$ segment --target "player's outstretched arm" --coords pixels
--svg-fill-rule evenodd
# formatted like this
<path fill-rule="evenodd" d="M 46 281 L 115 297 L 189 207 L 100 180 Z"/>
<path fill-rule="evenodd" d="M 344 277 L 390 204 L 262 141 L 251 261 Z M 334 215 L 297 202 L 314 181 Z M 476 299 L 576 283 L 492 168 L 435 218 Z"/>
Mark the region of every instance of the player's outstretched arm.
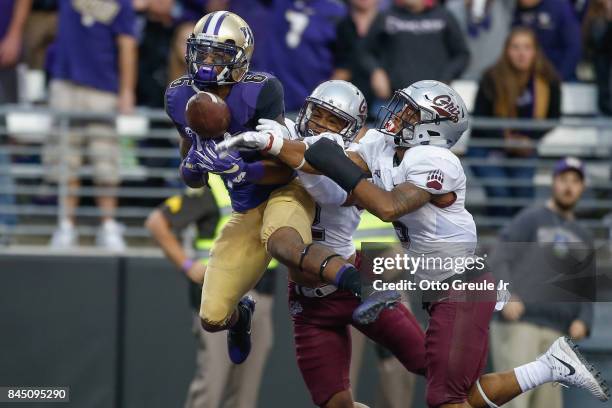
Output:
<path fill-rule="evenodd" d="M 359 156 L 354 154 L 347 156 L 337 144 L 327 139 L 322 139 L 311 145 L 304 155 L 307 162 L 313 167 L 330 178 L 346 191 L 357 204 L 366 209 L 385 221 L 393 221 L 405 214 L 415 211 L 433 199 L 432 194 L 410 183 L 403 183 L 397 186 L 391 191 L 383 190 L 365 179 L 368 174 L 364 171 L 367 166 Z"/>
<path fill-rule="evenodd" d="M 361 180 L 353 189 L 352 194 L 358 205 L 366 209 L 379 218 L 384 221 L 389 222 L 395 221 L 402 216 L 417 210 L 427 203 L 432 199 L 432 195 L 428 192 L 408 182 L 398 185 L 391 191 L 387 191 L 366 180 Z"/>

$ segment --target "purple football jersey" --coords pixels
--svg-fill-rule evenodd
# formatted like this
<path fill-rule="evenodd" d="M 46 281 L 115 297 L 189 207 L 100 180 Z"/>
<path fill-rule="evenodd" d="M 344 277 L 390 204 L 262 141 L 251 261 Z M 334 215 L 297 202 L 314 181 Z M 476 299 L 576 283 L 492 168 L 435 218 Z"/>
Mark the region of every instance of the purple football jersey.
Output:
<path fill-rule="evenodd" d="M 281 85 L 276 78 L 264 73 L 248 72 L 243 81 L 234 85 L 225 101 L 229 108 L 231 115 L 231 120 L 228 132 L 233 134 L 254 129 L 260 118 L 274 119 L 283 113 L 282 90 L 278 94 L 274 94 L 276 87 Z M 187 137 L 191 131 L 188 127 L 185 115 L 186 106 L 188 101 L 198 90 L 193 86 L 193 81 L 186 75 L 175 80 L 168 86 L 165 96 L 165 105 L 166 111 L 183 137 Z M 237 185 L 231 183 L 230 177 L 221 175 L 224 183 L 229 193 L 233 210 L 243 212 L 256 207 L 266 201 L 272 191 L 279 187 L 279 185 L 258 185 L 248 182 Z M 241 157 L 248 162 L 252 162 L 261 158 L 259 154 L 248 152 L 240 152 Z"/>
<path fill-rule="evenodd" d="M 304 100 L 317 85 L 331 78 L 334 69 L 333 50 L 336 39 L 336 25 L 347 14 L 346 5 L 339 0 L 312 0 L 306 1 L 284 0 L 273 0 L 267 27 L 268 31 L 264 40 L 255 36 L 258 67 L 277 76 L 285 88 L 285 103 L 288 111 L 298 111 Z"/>

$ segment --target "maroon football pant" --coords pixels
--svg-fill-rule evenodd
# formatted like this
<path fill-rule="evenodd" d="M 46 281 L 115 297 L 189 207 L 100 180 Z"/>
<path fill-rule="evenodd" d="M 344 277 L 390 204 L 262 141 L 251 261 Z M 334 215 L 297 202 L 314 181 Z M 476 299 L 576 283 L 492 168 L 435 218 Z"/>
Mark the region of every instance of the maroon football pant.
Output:
<path fill-rule="evenodd" d="M 351 347 L 349 325 L 352 325 L 369 338 L 391 351 L 395 356 L 410 372 L 425 375 L 425 335 L 412 313 L 403 305 L 383 311 L 374 323 L 367 325 L 357 325 L 352 320 L 352 313 L 359 304 L 359 299 L 349 292 L 340 290 L 321 298 L 312 298 L 297 294 L 293 283 L 289 283 L 289 306 L 294 326 L 294 341 L 298 365 L 314 403 L 319 406 L 325 403 L 335 394 L 350 388 L 349 376 L 351 355 Z"/>
<path fill-rule="evenodd" d="M 466 296 L 458 292 L 452 292 L 450 296 L 464 299 L 460 301 L 446 300 L 431 303 L 428 309 L 430 316 L 426 336 L 427 392 L 426 399 L 429 407 L 436 408 L 443 404 L 458 404 L 467 401 L 468 393 L 471 387 L 482 374 L 487 362 L 489 330 L 489 325 L 495 306 L 495 291 L 485 294 L 476 294 L 484 301 L 475 301 L 475 296 Z M 471 281 L 476 282 L 484 280 L 492 281 L 492 276 L 487 274 Z"/>

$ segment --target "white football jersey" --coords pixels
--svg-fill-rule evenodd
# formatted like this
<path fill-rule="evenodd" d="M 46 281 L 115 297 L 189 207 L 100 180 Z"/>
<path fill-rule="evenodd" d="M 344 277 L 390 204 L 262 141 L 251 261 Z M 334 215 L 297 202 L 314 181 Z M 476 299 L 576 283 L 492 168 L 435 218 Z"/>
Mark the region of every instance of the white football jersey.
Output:
<path fill-rule="evenodd" d="M 321 175 L 315 175 L 298 171 L 298 175 L 304 187 L 316 202 L 316 213 L 312 228 L 313 240 L 328 247 L 346 259 L 353 255 L 355 248 L 353 242 L 353 235 L 359 225 L 361 212 L 356 206 L 342 207 L 347 198 L 347 193 L 328 177 Z M 339 135 L 331 133 L 326 133 L 319 135 L 302 139 L 308 146 L 323 137 L 328 138 L 343 146 L 343 139 Z"/>
<path fill-rule="evenodd" d="M 374 130 L 369 130 L 367 140 L 358 145 L 357 151 L 372 172 L 373 182 L 379 187 L 391 192 L 396 185 L 408 182 L 433 194 L 455 193 L 457 199 L 443 209 L 429 202 L 414 212 L 404 215 L 393 223 L 398 237 L 405 249 L 413 256 L 424 254 L 428 256 L 472 256 L 477 242 L 476 227 L 472 216 L 465 208 L 466 177 L 459 159 L 447 148 L 428 145 L 410 147 L 399 164 L 395 161 L 395 146 L 392 138 Z M 443 280 L 453 275 L 453 271 L 422 271 L 418 277 L 439 280 Z"/>

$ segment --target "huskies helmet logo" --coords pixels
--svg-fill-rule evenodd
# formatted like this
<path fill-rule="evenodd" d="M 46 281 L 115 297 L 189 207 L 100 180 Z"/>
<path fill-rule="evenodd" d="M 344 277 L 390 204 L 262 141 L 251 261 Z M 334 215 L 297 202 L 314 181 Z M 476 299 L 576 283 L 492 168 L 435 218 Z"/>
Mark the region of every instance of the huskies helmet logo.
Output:
<path fill-rule="evenodd" d="M 443 185 L 444 177 L 444 175 L 441 170 L 437 169 L 436 170 L 430 171 L 428 174 L 426 185 L 429 189 L 430 188 L 437 190 L 441 190 Z"/>

